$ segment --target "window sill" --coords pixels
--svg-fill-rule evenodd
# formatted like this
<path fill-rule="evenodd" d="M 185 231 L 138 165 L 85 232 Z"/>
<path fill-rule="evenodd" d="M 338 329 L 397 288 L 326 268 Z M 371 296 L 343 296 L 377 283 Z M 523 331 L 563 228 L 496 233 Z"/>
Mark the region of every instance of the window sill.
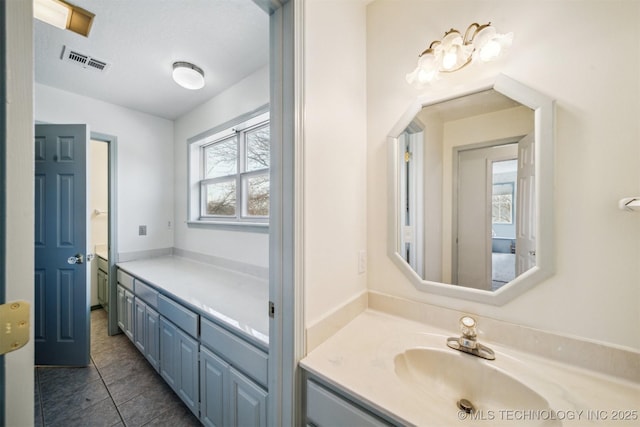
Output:
<path fill-rule="evenodd" d="M 200 228 L 224 230 L 261 233 L 269 233 L 269 223 L 243 222 L 211 221 L 205 220 L 191 220 L 186 222 L 189 228 Z"/>

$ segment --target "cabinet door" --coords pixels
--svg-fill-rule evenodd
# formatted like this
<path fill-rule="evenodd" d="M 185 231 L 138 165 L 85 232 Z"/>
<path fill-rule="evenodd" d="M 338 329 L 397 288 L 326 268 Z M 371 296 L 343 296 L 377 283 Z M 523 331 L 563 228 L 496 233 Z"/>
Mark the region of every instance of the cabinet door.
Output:
<path fill-rule="evenodd" d="M 342 425 L 348 426 L 371 427 L 382 427 L 390 425 L 373 415 L 359 408 L 311 380 L 307 381 L 306 398 L 307 406 L 306 411 L 308 424 L 320 427 Z"/>
<path fill-rule="evenodd" d="M 149 306 L 147 305 L 145 315 L 146 343 L 145 346 L 145 356 L 157 372 L 160 368 L 159 362 L 160 358 L 160 329 L 159 314 Z"/>
<path fill-rule="evenodd" d="M 104 292 L 102 305 L 107 313 L 109 310 L 109 302 L 110 297 L 109 286 L 109 277 L 108 273 L 104 272 L 103 281 L 103 292 Z"/>
<path fill-rule="evenodd" d="M 199 374 L 198 363 L 199 357 L 198 353 L 199 349 L 198 342 L 180 329 L 177 329 L 178 344 L 177 348 L 178 380 L 178 394 L 190 410 L 198 417 L 199 415 Z"/>
<path fill-rule="evenodd" d="M 231 367 L 230 370 L 230 405 L 231 407 L 230 420 L 230 426 L 245 426 L 266 427 L 266 405 L 267 393 L 259 386 Z"/>
<path fill-rule="evenodd" d="M 229 425 L 229 372 L 230 366 L 217 356 L 201 345 L 200 350 L 200 420 L 205 426 L 212 427 L 223 427 Z"/>
<path fill-rule="evenodd" d="M 97 270 L 97 295 L 98 301 L 103 307 L 105 304 L 105 297 L 106 291 L 105 286 L 105 282 L 104 278 L 105 274 L 102 270 Z"/>
<path fill-rule="evenodd" d="M 133 328 L 134 343 L 137 348 L 141 351 L 143 355 L 146 354 L 145 348 L 147 340 L 146 335 L 146 313 L 147 305 L 143 301 L 136 297 L 134 304 L 134 324 Z"/>
<path fill-rule="evenodd" d="M 135 326 L 134 315 L 134 295 L 126 289 L 125 292 L 125 309 L 124 324 L 125 328 L 124 332 L 129 338 L 132 342 L 134 341 L 133 330 Z"/>
<path fill-rule="evenodd" d="M 177 380 L 177 370 L 176 349 L 178 345 L 177 332 L 177 328 L 170 322 L 161 316 L 160 319 L 160 373 L 161 375 L 173 390 L 177 392 L 178 383 Z"/>
<path fill-rule="evenodd" d="M 117 308 L 116 306 L 117 313 L 117 321 L 118 325 L 123 332 L 125 332 L 126 328 L 125 324 L 126 318 L 125 292 L 125 289 L 121 285 L 117 285 Z"/>

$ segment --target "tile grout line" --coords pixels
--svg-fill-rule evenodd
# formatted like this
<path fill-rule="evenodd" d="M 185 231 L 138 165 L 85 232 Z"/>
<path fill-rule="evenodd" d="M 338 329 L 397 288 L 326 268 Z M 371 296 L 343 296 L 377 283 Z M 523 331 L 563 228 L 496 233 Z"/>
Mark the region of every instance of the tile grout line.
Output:
<path fill-rule="evenodd" d="M 100 370 L 95 363 L 94 358 L 93 360 L 93 355 L 90 354 L 90 359 L 96 370 L 97 371 L 101 381 L 103 384 L 107 392 L 109 398 L 113 404 L 120 419 L 124 427 L 126 425 L 125 421 L 119 409 L 114 400 L 110 390 L 109 389 L 104 379 Z"/>
<path fill-rule="evenodd" d="M 42 422 L 42 426 L 45 427 L 44 409 L 43 406 L 42 391 L 40 383 L 40 375 L 38 371 L 39 367 L 35 367 L 36 371 L 36 378 L 38 390 L 39 402 L 40 414 L 40 418 Z"/>

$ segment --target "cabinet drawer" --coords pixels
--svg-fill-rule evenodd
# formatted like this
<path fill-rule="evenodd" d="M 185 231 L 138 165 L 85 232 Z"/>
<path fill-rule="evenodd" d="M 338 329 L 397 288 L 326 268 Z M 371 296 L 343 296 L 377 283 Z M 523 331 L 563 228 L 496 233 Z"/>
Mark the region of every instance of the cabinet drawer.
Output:
<path fill-rule="evenodd" d="M 149 305 L 157 310 L 158 304 L 158 299 L 159 293 L 151 287 L 137 279 L 134 279 L 135 289 L 135 294 L 143 300 Z"/>
<path fill-rule="evenodd" d="M 119 284 L 131 291 L 135 290 L 134 289 L 134 281 L 133 277 L 123 271 L 119 269 L 117 272 L 117 280 Z"/>
<path fill-rule="evenodd" d="M 311 381 L 307 381 L 307 421 L 319 427 L 325 427 L 341 425 L 348 426 L 372 427 L 389 426 L 389 425 L 373 415 L 355 406 L 321 386 Z"/>
<path fill-rule="evenodd" d="M 159 295 L 158 298 L 158 306 L 157 306 L 159 313 L 171 321 L 180 328 L 189 334 L 193 337 L 198 337 L 198 315 L 180 304 L 168 298 L 163 295 Z"/>
<path fill-rule="evenodd" d="M 201 343 L 220 355 L 232 364 L 236 368 L 252 378 L 264 387 L 267 387 L 267 377 L 268 355 L 255 347 L 203 317 L 201 320 Z"/>
<path fill-rule="evenodd" d="M 106 273 L 108 273 L 108 261 L 101 257 L 97 257 L 98 268 Z"/>

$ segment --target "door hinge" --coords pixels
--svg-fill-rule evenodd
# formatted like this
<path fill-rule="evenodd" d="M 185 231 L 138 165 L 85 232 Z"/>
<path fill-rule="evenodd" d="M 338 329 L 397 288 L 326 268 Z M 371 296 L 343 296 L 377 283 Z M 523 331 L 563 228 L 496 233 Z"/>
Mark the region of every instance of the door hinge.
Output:
<path fill-rule="evenodd" d="M 15 301 L 0 305 L 0 322 L 1 326 L 0 335 L 0 355 L 16 350 L 24 346 L 29 340 L 29 327 L 30 304 L 24 301 Z"/>
<path fill-rule="evenodd" d="M 274 318 L 275 314 L 275 304 L 273 302 L 269 301 L 269 316 L 270 318 Z"/>

